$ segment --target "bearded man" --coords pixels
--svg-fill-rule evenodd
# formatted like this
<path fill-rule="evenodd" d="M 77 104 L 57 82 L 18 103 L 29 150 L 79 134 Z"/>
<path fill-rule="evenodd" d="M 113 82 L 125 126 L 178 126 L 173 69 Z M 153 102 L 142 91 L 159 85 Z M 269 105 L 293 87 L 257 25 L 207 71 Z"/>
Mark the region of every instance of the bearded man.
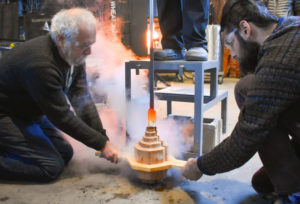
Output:
<path fill-rule="evenodd" d="M 57 178 L 63 170 L 65 165 L 71 160 L 73 153 L 72 147 L 62 136 L 58 129 L 66 133 L 75 139 L 96 150 L 102 150 L 104 157 L 109 160 L 116 163 L 118 159 L 118 153 L 109 141 L 98 114 L 87 86 L 85 67 L 85 58 L 91 54 L 91 46 L 96 40 L 96 19 L 89 10 L 78 8 L 73 8 L 68 10 L 62 10 L 53 17 L 50 34 L 26 42 L 12 50 L 0 60 L 0 179 L 48 182 Z M 70 103 L 74 111 L 70 110 Z"/>
<path fill-rule="evenodd" d="M 284 199 L 300 191 L 300 62 L 300 17 L 278 18 L 269 13 L 265 6 L 258 1 L 250 0 L 227 0 L 222 13 L 221 31 L 225 44 L 231 51 L 232 56 L 239 61 L 241 70 L 244 76 L 237 84 L 235 90 L 236 101 L 240 109 L 239 119 L 231 135 L 209 153 L 194 159 L 190 159 L 184 169 L 183 174 L 186 178 L 197 180 L 204 174 L 211 175 L 232 170 L 245 164 L 257 151 L 263 164 L 262 168 L 256 172 L 252 178 L 253 188 L 259 193 L 265 194 L 276 193 Z"/>

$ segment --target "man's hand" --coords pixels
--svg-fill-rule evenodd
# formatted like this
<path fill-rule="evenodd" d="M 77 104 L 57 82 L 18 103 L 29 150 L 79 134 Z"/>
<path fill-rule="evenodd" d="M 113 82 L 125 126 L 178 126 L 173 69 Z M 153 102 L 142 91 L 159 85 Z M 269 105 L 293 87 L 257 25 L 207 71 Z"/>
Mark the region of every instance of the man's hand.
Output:
<path fill-rule="evenodd" d="M 203 174 L 198 167 L 197 162 L 197 158 L 190 158 L 185 165 L 183 171 L 182 170 L 182 175 L 186 178 L 192 180 L 197 180 L 201 178 Z"/>
<path fill-rule="evenodd" d="M 118 152 L 112 144 L 108 141 L 107 141 L 104 148 L 103 147 L 102 153 L 105 158 L 110 161 L 114 163 L 118 163 Z"/>

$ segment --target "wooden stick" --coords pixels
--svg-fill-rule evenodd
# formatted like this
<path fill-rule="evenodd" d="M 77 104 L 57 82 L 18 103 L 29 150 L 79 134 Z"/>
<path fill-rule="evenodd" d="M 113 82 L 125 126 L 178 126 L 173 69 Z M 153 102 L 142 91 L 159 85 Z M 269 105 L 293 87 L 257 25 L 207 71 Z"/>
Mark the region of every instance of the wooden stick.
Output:
<path fill-rule="evenodd" d="M 179 160 L 172 156 L 169 156 L 167 161 L 161 163 L 155 164 L 147 164 L 136 162 L 134 158 L 131 156 L 125 153 L 124 153 L 120 155 L 120 158 L 125 159 L 127 160 L 130 165 L 132 169 L 144 172 L 153 172 L 165 170 L 171 168 L 183 169 L 186 163 L 187 162 L 183 160 Z M 103 158 L 102 152 L 101 151 L 97 151 L 95 154 L 95 155 Z"/>

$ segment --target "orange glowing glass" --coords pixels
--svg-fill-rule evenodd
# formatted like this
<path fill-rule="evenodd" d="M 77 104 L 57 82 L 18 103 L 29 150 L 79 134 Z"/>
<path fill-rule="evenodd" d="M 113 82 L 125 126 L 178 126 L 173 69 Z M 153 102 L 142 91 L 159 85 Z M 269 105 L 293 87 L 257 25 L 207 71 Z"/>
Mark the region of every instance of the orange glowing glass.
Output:
<path fill-rule="evenodd" d="M 154 45 L 153 43 L 153 48 L 157 48 L 160 40 L 159 39 L 159 33 L 157 31 L 153 31 L 153 41 Z M 147 33 L 147 51 L 149 55 L 150 53 L 150 30 L 148 30 Z"/>
<path fill-rule="evenodd" d="M 154 17 L 153 20 L 153 31 L 152 36 L 153 44 L 153 48 L 161 48 L 161 43 L 160 43 L 162 35 L 161 36 L 160 28 L 159 24 L 158 17 Z M 150 29 L 150 20 L 148 17 L 147 22 L 146 38 L 146 42 L 147 50 L 148 54 L 150 54 Z"/>
<path fill-rule="evenodd" d="M 156 112 L 153 108 L 149 108 L 148 111 L 148 126 L 157 126 L 155 125 L 156 121 Z"/>

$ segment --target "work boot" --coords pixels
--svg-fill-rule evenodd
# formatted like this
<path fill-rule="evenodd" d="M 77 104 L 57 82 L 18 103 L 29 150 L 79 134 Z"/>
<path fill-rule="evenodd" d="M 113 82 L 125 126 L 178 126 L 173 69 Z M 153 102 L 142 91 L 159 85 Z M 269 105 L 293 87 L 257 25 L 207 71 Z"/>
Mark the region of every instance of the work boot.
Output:
<path fill-rule="evenodd" d="M 298 203 L 293 203 L 288 200 L 289 199 L 279 199 L 275 200 L 272 204 L 296 204 Z"/>
<path fill-rule="evenodd" d="M 185 60 L 190 61 L 207 61 L 208 59 L 208 54 L 207 50 L 206 50 L 202 47 L 196 47 L 192 48 L 188 49 L 188 50 L 185 56 Z"/>
<path fill-rule="evenodd" d="M 296 193 L 293 194 L 288 197 L 289 201 L 293 203 L 298 204 L 300 203 L 300 192 Z"/>
<path fill-rule="evenodd" d="M 278 199 L 274 202 L 272 203 L 275 204 L 300 204 L 300 191 L 299 193 L 295 193 L 288 196 L 287 197 Z"/>
<path fill-rule="evenodd" d="M 186 52 L 185 50 L 178 50 L 168 49 L 165 49 L 161 50 L 155 50 L 154 53 L 154 59 L 157 60 L 163 61 L 172 60 L 177 60 L 184 59 L 184 56 Z"/>

